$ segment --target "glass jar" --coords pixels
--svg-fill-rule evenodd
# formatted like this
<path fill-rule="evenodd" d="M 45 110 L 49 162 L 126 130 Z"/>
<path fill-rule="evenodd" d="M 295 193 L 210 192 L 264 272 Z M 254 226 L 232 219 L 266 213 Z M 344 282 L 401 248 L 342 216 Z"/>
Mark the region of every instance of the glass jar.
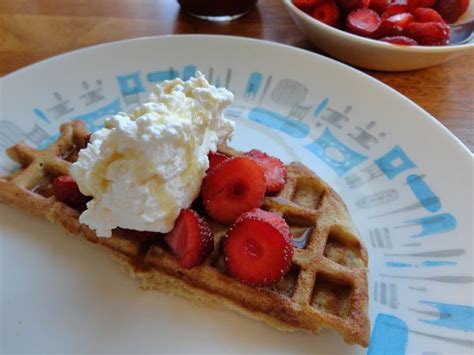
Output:
<path fill-rule="evenodd" d="M 183 11 L 193 16 L 203 19 L 213 21 L 230 21 L 243 15 L 252 9 L 256 4 L 258 0 L 177 0 Z"/>

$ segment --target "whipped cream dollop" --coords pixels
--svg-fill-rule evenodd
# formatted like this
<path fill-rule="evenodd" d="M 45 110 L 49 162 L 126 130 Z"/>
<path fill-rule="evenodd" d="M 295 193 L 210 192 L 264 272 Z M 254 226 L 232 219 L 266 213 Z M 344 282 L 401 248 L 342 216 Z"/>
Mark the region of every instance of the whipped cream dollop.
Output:
<path fill-rule="evenodd" d="M 97 236 L 111 237 L 111 230 L 118 227 L 142 231 L 151 231 L 165 233 L 171 230 L 182 208 L 187 208 L 198 195 L 209 163 L 207 155 L 210 151 L 215 152 L 218 144 L 226 143 L 233 133 L 235 124 L 223 116 L 223 111 L 233 100 L 233 94 L 224 88 L 217 88 L 209 84 L 203 75 L 197 71 L 196 76 L 184 82 L 180 79 L 165 81 L 155 87 L 148 101 L 129 114 L 122 112 L 105 120 L 105 128 L 93 133 L 87 148 L 81 150 L 77 161 L 70 168 L 70 174 L 77 182 L 82 193 L 93 197 L 80 217 L 80 221 L 96 231 Z"/>

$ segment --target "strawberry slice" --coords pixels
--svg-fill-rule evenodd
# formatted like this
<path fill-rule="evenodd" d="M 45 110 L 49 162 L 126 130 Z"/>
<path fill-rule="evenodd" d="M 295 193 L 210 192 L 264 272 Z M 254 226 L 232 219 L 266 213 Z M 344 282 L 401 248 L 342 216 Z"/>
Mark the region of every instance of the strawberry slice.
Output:
<path fill-rule="evenodd" d="M 338 5 L 343 11 L 348 12 L 359 9 L 369 7 L 370 1 L 371 0 L 336 0 Z"/>
<path fill-rule="evenodd" d="M 315 6 L 310 12 L 310 15 L 314 18 L 328 25 L 333 26 L 337 25 L 339 21 L 340 14 L 339 9 L 333 0 L 324 0 L 324 1 Z"/>
<path fill-rule="evenodd" d="M 395 5 L 390 7 L 382 13 L 380 17 L 382 21 L 383 20 L 386 19 L 397 14 L 408 12 L 408 7 L 405 5 Z"/>
<path fill-rule="evenodd" d="M 429 8 L 420 8 L 413 9 L 412 13 L 414 17 L 415 21 L 422 23 L 427 22 L 436 22 L 445 23 L 444 19 L 441 16 L 436 10 Z"/>
<path fill-rule="evenodd" d="M 304 11 L 308 11 L 319 2 L 322 0 L 293 0 L 293 4 L 300 9 Z"/>
<path fill-rule="evenodd" d="M 259 208 L 257 208 L 245 213 L 240 217 L 245 218 L 253 218 L 265 220 L 279 230 L 283 234 L 291 237 L 290 230 L 288 225 L 284 219 L 277 214 L 266 211 Z"/>
<path fill-rule="evenodd" d="M 202 185 L 201 194 L 205 209 L 209 215 L 217 221 L 224 224 L 231 224 L 243 213 L 260 206 L 264 197 L 266 186 L 264 171 L 255 161 L 248 157 L 244 156 L 229 159 L 218 165 L 215 169 L 210 171 L 205 178 Z"/>
<path fill-rule="evenodd" d="M 370 9 L 359 9 L 349 13 L 346 19 L 346 24 L 348 28 L 352 33 L 360 35 L 366 37 L 374 37 L 380 25 L 381 21 L 379 15 L 374 11 Z"/>
<path fill-rule="evenodd" d="M 215 153 L 209 152 L 208 157 L 209 161 L 209 165 L 208 172 L 212 170 L 218 166 L 218 165 L 224 161 L 229 159 L 229 157 L 223 154 L 217 152 Z"/>
<path fill-rule="evenodd" d="M 448 25 L 444 23 L 434 22 L 418 23 L 420 22 L 412 22 L 406 26 L 406 35 L 411 38 L 412 38 L 422 45 L 445 45 L 449 43 L 450 29 Z"/>
<path fill-rule="evenodd" d="M 379 14 L 380 14 L 387 10 L 391 5 L 391 1 L 389 0 L 371 0 L 369 6 L 369 8 L 375 11 Z"/>
<path fill-rule="evenodd" d="M 56 177 L 53 181 L 53 189 L 54 195 L 56 199 L 72 207 L 81 207 L 90 200 L 90 197 L 86 196 L 81 193 L 77 184 L 71 176 L 66 175 Z"/>
<path fill-rule="evenodd" d="M 417 8 L 431 8 L 435 6 L 438 0 L 407 0 L 407 5 L 410 10 L 413 10 Z"/>
<path fill-rule="evenodd" d="M 209 256 L 213 249 L 214 245 L 214 239 L 212 231 L 208 223 L 194 211 L 190 209 L 183 209 L 175 223 L 174 228 L 164 237 L 165 241 L 177 258 L 181 267 L 188 269 L 199 265 Z"/>
<path fill-rule="evenodd" d="M 384 37 L 379 40 L 382 41 L 394 44 L 401 45 L 409 45 L 407 46 L 413 45 L 417 45 L 417 43 L 414 39 L 404 36 L 392 36 L 388 37 Z"/>
<path fill-rule="evenodd" d="M 469 4 L 469 0 L 439 0 L 436 5 L 435 8 L 442 17 L 447 23 L 453 23 L 457 21 L 462 14 L 466 11 Z"/>
<path fill-rule="evenodd" d="M 255 209 L 240 216 L 236 222 L 229 230 L 224 240 L 224 249 L 225 261 L 228 272 L 234 277 L 241 282 L 252 286 L 266 286 L 279 281 L 291 268 L 293 253 L 292 239 L 289 230 L 289 228 L 284 219 L 277 215 L 259 209 Z"/>
<path fill-rule="evenodd" d="M 375 11 L 379 14 L 381 14 L 385 11 L 390 8 L 390 7 L 403 5 L 404 7 L 407 3 L 406 0 L 371 0 L 369 6 L 369 8 Z"/>
<path fill-rule="evenodd" d="M 460 5 L 462 13 L 463 14 L 465 13 L 469 6 L 470 0 L 459 0 Z"/>
<path fill-rule="evenodd" d="M 414 16 L 407 12 L 394 15 L 382 20 L 382 21 L 377 32 L 377 36 L 383 37 L 390 36 L 398 36 L 404 34 L 405 29 L 407 25 L 413 21 Z"/>
<path fill-rule="evenodd" d="M 263 169 L 266 181 L 266 192 L 270 193 L 274 193 L 280 191 L 286 183 L 287 173 L 286 169 L 282 161 L 275 157 L 269 155 L 257 149 L 254 149 L 244 154 L 254 161 Z"/>

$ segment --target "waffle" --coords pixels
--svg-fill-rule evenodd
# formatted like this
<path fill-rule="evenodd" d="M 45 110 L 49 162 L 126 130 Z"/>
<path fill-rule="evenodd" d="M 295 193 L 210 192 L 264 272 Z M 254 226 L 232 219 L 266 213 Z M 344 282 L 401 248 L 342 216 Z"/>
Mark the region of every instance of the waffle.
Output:
<path fill-rule="evenodd" d="M 68 174 L 70 164 L 76 160 L 78 151 L 84 147 L 88 133 L 80 120 L 61 125 L 58 140 L 44 150 L 37 150 L 21 142 L 6 150 L 9 157 L 22 166 L 8 177 L 0 178 L 0 201 L 42 217 L 53 223 L 62 225 L 68 234 L 81 236 L 91 242 L 108 248 L 123 267 L 135 278 L 140 279 L 143 289 L 157 289 L 208 304 L 222 306 L 259 320 L 281 330 L 305 330 L 316 334 L 323 328 L 332 328 L 338 331 L 347 343 L 368 346 L 369 337 L 367 266 L 367 252 L 342 200 L 328 185 L 304 165 L 294 162 L 286 166 L 288 177 L 284 188 L 277 195 L 265 198 L 262 208 L 282 216 L 287 222 L 293 235 L 294 251 L 291 270 L 281 281 L 269 287 L 252 287 L 238 282 L 226 272 L 221 243 L 228 228 L 208 219 L 214 233 L 215 249 L 203 264 L 188 270 L 182 269 L 163 243 L 162 238 L 139 240 L 130 238 L 118 228 L 111 238 L 98 238 L 92 230 L 79 222 L 80 211 L 56 200 L 52 190 L 52 181 L 55 176 Z M 230 156 L 236 156 L 242 153 L 227 147 L 219 147 L 221 152 Z"/>

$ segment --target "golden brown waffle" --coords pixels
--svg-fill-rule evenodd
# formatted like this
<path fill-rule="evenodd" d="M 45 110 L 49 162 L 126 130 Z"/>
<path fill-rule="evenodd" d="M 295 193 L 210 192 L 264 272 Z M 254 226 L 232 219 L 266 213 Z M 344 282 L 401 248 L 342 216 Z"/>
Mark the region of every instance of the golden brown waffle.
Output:
<path fill-rule="evenodd" d="M 288 173 L 287 183 L 278 195 L 265 198 L 262 208 L 283 216 L 289 225 L 294 238 L 294 256 L 291 270 L 282 281 L 269 287 L 253 287 L 240 283 L 226 273 L 222 251 L 222 240 L 228 228 L 209 220 L 215 236 L 215 250 L 203 264 L 188 270 L 182 269 L 163 243 L 157 239 L 144 241 L 129 239 L 118 231 L 110 238 L 98 238 L 91 229 L 79 223 L 80 212 L 56 200 L 52 192 L 51 184 L 55 176 L 68 174 L 70 163 L 76 160 L 78 151 L 85 146 L 85 138 L 88 134 L 82 122 L 76 121 L 61 125 L 61 134 L 56 142 L 41 152 L 21 142 L 7 150 L 8 155 L 21 165 L 20 169 L 6 178 L 0 178 L 0 201 L 10 204 L 63 226 L 68 234 L 81 235 L 90 241 L 109 248 L 117 259 L 132 276 L 142 280 L 142 287 L 146 289 L 156 289 L 180 295 L 209 304 L 224 306 L 283 330 L 305 330 L 317 334 L 321 328 L 332 328 L 340 332 L 346 342 L 367 346 L 369 338 L 367 266 L 367 252 L 342 200 L 329 186 L 310 170 L 300 163 L 292 163 L 286 166 Z M 239 152 L 227 147 L 220 147 L 221 152 L 235 157 Z"/>

